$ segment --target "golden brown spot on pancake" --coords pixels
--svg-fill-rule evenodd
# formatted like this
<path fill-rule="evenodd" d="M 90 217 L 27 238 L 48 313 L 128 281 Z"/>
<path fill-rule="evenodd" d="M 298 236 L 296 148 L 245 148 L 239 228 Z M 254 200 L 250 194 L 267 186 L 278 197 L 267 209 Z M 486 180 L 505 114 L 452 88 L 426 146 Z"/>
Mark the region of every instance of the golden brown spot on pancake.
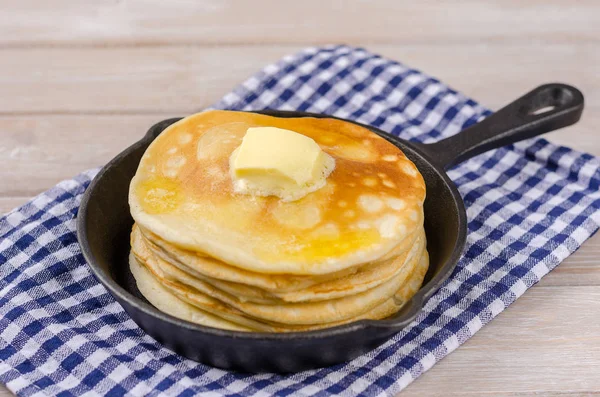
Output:
<path fill-rule="evenodd" d="M 386 161 L 387 162 L 394 162 L 398 160 L 398 156 L 394 154 L 388 154 L 383 156 L 382 155 L 382 160 Z"/>
<path fill-rule="evenodd" d="M 144 211 L 151 214 L 158 214 L 172 211 L 180 205 L 183 199 L 181 189 L 175 180 L 162 177 L 158 177 L 144 181 L 137 186 L 137 196 L 141 198 L 140 203 Z"/>
<path fill-rule="evenodd" d="M 349 182 L 347 185 L 351 187 L 356 187 L 356 183 L 352 182 Z"/>
<path fill-rule="evenodd" d="M 358 203 L 365 212 L 374 213 L 380 211 L 383 207 L 383 201 L 376 196 L 372 195 L 361 195 L 358 199 Z"/>
<path fill-rule="evenodd" d="M 174 154 L 179 150 L 175 147 L 173 147 L 167 150 L 168 155 L 169 154 Z"/>
<path fill-rule="evenodd" d="M 387 174 L 383 173 L 384 172 L 380 172 L 377 174 L 380 178 L 385 179 L 388 177 Z"/>
<path fill-rule="evenodd" d="M 347 207 L 348 204 L 347 201 L 343 200 L 341 200 L 338 202 L 338 206 L 343 208 Z"/>
<path fill-rule="evenodd" d="M 353 218 L 356 214 L 355 215 L 355 211 L 352 210 L 348 210 L 344 212 L 343 215 L 348 218 Z"/>

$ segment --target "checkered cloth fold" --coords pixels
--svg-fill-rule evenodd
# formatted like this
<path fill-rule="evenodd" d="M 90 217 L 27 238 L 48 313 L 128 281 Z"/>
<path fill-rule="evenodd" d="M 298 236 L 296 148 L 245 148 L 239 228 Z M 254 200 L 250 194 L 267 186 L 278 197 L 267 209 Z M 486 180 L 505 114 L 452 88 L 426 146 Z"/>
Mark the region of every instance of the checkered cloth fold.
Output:
<path fill-rule="evenodd" d="M 458 347 L 576 249 L 597 230 L 600 219 L 599 159 L 537 138 L 484 154 L 453 168 L 449 173 L 465 200 L 469 222 L 468 246 L 454 274 L 426 305 L 413 323 L 380 347 L 348 363 L 286 376 L 271 374 L 252 375 L 227 372 L 190 361 L 162 347 L 137 326 L 92 275 L 84 261 L 75 236 L 75 219 L 82 194 L 98 170 L 93 170 L 63 182 L 0 219 L 0 381 L 20 396 L 139 395 L 225 395 L 238 396 L 297 395 L 394 395 L 445 356 Z M 227 95 L 214 107 L 244 110 L 274 108 L 326 113 L 365 123 L 413 141 L 431 142 L 458 132 L 490 112 L 438 81 L 418 71 L 360 49 L 342 46 L 307 49 L 269 66 Z"/>

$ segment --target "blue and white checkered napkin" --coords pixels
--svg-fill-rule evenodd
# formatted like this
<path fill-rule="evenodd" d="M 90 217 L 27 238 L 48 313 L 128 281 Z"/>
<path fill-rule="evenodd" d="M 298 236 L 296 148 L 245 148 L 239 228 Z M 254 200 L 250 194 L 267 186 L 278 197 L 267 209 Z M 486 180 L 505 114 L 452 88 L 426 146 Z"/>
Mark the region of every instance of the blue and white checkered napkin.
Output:
<path fill-rule="evenodd" d="M 450 280 L 437 292 L 410 326 L 370 353 L 343 365 L 286 376 L 271 374 L 252 375 L 227 372 L 187 360 L 162 347 L 139 328 L 91 274 L 84 261 L 75 236 L 75 220 L 81 196 L 97 171 L 90 171 L 63 182 L 0 219 L 0 381 L 21 396 L 62 395 L 208 395 L 264 396 L 269 395 L 394 395 L 445 356 L 458 347 L 576 249 L 597 230 L 600 220 L 599 159 L 537 139 L 487 153 L 454 168 L 450 173 L 465 200 L 470 225 L 466 252 Z M 292 109 L 331 114 L 369 124 L 407 139 L 430 142 L 456 133 L 489 113 L 485 108 L 423 73 L 359 49 L 340 46 L 307 49 L 266 68 L 226 96 L 216 107 L 231 109 Z"/>

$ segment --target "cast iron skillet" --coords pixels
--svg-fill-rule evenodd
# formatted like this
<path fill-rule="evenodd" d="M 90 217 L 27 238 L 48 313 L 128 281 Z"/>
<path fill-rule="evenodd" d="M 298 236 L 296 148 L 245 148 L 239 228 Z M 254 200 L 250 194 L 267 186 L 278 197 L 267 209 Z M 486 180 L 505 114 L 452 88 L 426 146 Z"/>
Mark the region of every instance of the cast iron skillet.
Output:
<path fill-rule="evenodd" d="M 217 367 L 252 372 L 293 372 L 336 364 L 349 360 L 374 348 L 402 329 L 412 321 L 428 299 L 452 273 L 462 253 L 467 233 L 467 221 L 464 204 L 457 190 L 444 171 L 449 167 L 486 151 L 567 126 L 578 121 L 583 109 L 583 94 L 576 88 L 561 84 L 548 84 L 537 88 L 475 125 L 454 136 L 433 144 L 423 144 L 405 141 L 372 127 L 366 127 L 398 146 L 417 166 L 426 181 L 427 195 L 424 207 L 430 266 L 422 288 L 398 313 L 385 320 L 364 320 L 324 330 L 280 334 L 235 332 L 202 326 L 178 319 L 157 310 L 141 296 L 128 269 L 129 237 L 133 221 L 130 215 L 127 201 L 129 184 L 136 171 L 140 159 L 149 144 L 167 127 L 180 119 L 168 119 L 153 125 L 144 138 L 121 153 L 103 168 L 93 181 L 83 197 L 77 221 L 78 238 L 84 255 L 95 275 L 142 329 L 170 349 L 191 359 Z M 281 117 L 331 117 L 325 115 L 271 110 L 258 112 Z"/>

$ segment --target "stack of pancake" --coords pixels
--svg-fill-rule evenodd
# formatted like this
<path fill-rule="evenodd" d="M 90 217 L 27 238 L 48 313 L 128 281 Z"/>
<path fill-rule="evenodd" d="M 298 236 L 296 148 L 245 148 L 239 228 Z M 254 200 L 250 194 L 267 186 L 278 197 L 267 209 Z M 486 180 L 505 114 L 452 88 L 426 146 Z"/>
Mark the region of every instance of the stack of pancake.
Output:
<path fill-rule="evenodd" d="M 208 326 L 243 331 L 283 332 L 310 330 L 334 326 L 363 319 L 382 319 L 398 311 L 420 288 L 428 267 L 428 257 L 423 222 L 424 181 L 414 164 L 395 146 L 365 128 L 339 120 L 310 118 L 279 118 L 251 113 L 226 111 L 209 111 L 188 117 L 170 126 L 149 146 L 131 183 L 129 201 L 135 223 L 131 236 L 130 267 L 141 293 L 158 309 L 173 316 Z M 234 193 L 228 159 L 241 142 L 248 128 L 262 126 L 288 129 L 312 138 L 324 151 L 335 159 L 335 169 L 327 178 L 325 186 L 295 201 L 286 201 L 274 196 L 265 197 Z"/>

